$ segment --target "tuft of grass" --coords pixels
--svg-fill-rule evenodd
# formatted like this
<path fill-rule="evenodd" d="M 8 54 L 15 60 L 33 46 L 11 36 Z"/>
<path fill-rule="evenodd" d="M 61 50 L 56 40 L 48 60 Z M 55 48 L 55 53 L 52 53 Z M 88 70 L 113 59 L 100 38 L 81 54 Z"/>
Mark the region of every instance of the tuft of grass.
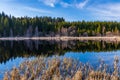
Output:
<path fill-rule="evenodd" d="M 120 67 L 118 66 L 119 60 L 120 59 L 116 56 L 114 60 L 114 61 L 113 65 L 114 64 L 113 68 L 111 68 L 107 66 L 102 61 L 98 69 L 96 70 L 92 68 L 92 66 L 87 63 L 85 64 L 82 63 L 77 60 L 69 58 L 61 58 L 57 57 L 53 58 L 37 57 L 36 59 L 32 60 L 27 60 L 20 64 L 20 67 L 16 68 L 15 67 L 10 71 L 5 73 L 4 78 L 3 80 L 120 80 Z"/>

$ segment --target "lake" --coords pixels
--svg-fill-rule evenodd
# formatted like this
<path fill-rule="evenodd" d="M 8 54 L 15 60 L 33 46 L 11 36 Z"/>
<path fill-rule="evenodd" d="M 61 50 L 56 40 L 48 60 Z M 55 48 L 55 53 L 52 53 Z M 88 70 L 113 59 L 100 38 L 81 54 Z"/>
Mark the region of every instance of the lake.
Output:
<path fill-rule="evenodd" d="M 7 41 L 0 41 L 0 79 L 2 79 L 5 71 L 11 70 L 13 66 L 18 67 L 20 63 L 27 59 L 33 59 L 38 56 L 45 56 L 47 58 L 53 58 L 51 57 L 59 56 L 61 58 L 66 57 L 76 59 L 82 62 L 83 63 L 88 63 L 94 66 L 95 69 L 99 64 L 101 59 L 104 60 L 105 63 L 111 66 L 113 65 L 114 57 L 117 56 L 120 58 L 120 44 L 119 42 L 115 42 L 99 41 L 78 41 L 80 40 L 65 41 L 57 40 L 59 41 L 51 40 L 47 41 L 43 40 L 29 40 L 13 41 L 9 41 L 5 40 Z M 120 66 L 120 61 L 119 64 Z"/>

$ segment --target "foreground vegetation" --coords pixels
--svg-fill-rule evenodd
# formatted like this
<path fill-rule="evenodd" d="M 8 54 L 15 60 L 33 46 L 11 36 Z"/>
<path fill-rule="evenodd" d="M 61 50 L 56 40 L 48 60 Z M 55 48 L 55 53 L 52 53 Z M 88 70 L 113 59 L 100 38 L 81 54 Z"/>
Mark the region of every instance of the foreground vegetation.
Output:
<path fill-rule="evenodd" d="M 108 66 L 105 63 L 104 65 L 104 61 L 99 61 L 101 62 L 99 67 L 96 69 L 95 69 L 87 63 L 85 64 L 82 63 L 77 60 L 76 60 L 69 58 L 61 58 L 57 57 L 53 58 L 49 58 L 39 57 L 33 60 L 28 60 L 22 63 L 19 68 L 14 68 L 10 71 L 5 73 L 4 78 L 4 80 L 120 80 L 120 67 L 118 65 L 119 61 L 119 57 L 116 56 L 114 60 L 114 64 L 113 68 Z"/>
<path fill-rule="evenodd" d="M 7 36 L 13 37 L 18 36 L 31 37 L 36 36 L 34 37 L 46 36 L 112 36 L 116 35 L 116 36 L 120 35 L 120 22 L 102 22 L 98 21 L 92 22 L 81 21 L 71 22 L 65 21 L 65 19 L 64 18 L 60 18 L 44 17 L 39 17 L 37 16 L 32 18 L 30 17 L 16 17 L 9 15 L 11 16 L 6 15 L 3 11 L 0 15 L 0 37 L 9 37 Z"/>

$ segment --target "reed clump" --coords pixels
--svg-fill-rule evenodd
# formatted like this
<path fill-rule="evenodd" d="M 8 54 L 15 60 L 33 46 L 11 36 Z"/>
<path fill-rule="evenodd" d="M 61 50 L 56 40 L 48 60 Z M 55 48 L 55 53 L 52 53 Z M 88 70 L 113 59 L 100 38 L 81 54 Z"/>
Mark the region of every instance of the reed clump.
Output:
<path fill-rule="evenodd" d="M 77 60 L 69 58 L 62 58 L 56 57 L 52 58 L 38 57 L 36 59 L 32 60 L 27 60 L 20 64 L 20 67 L 16 68 L 15 67 L 10 71 L 5 73 L 4 78 L 3 80 L 120 80 L 120 66 L 118 65 L 119 63 L 119 58 L 116 56 L 114 60 L 113 67 L 113 68 L 108 66 L 102 62 L 98 68 L 96 69 L 95 69 L 88 63 L 84 64 Z"/>

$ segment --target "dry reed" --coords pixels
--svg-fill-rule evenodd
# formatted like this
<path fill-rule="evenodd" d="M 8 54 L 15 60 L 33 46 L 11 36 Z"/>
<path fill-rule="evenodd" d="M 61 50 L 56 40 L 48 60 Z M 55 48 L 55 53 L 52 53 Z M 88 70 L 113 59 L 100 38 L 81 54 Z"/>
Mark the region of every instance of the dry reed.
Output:
<path fill-rule="evenodd" d="M 10 72 L 6 72 L 4 76 L 4 80 L 120 80 L 120 66 L 118 65 L 119 61 L 119 58 L 116 56 L 114 60 L 114 64 L 113 68 L 111 68 L 107 66 L 103 63 L 101 63 L 99 68 L 95 70 L 96 69 L 94 69 L 88 64 L 84 64 L 80 62 L 77 60 L 76 60 L 69 58 L 61 58 L 57 57 L 53 58 L 49 58 L 39 57 L 33 60 L 28 60 L 22 63 L 21 63 L 20 67 L 16 68 L 13 68 Z"/>

